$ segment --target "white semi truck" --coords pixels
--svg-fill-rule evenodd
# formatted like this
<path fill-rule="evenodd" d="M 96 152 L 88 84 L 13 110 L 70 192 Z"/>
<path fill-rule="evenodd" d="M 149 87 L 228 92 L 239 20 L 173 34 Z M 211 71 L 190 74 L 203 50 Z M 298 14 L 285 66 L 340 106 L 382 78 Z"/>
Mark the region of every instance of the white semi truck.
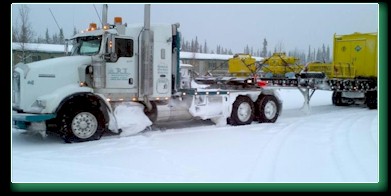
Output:
<path fill-rule="evenodd" d="M 58 133 L 66 142 L 75 142 L 99 139 L 105 131 L 119 132 L 113 111 L 118 103 L 125 102 L 139 102 L 145 106 L 145 113 L 153 123 L 159 114 L 157 104 L 170 103 L 173 111 L 170 115 L 186 113 L 196 118 L 209 119 L 217 123 L 228 123 L 234 125 L 246 125 L 254 121 L 274 123 L 281 112 L 282 104 L 274 90 L 266 90 L 257 86 L 252 78 L 226 78 L 227 83 L 220 88 L 199 89 L 192 87 L 189 79 L 181 82 L 180 61 L 180 39 L 179 24 L 162 25 L 150 25 L 150 5 L 145 5 L 144 16 L 144 25 L 128 25 L 122 23 L 122 18 L 116 16 L 113 24 L 107 24 L 107 5 L 104 4 L 102 14 L 102 27 L 91 24 L 89 29 L 72 37 L 74 44 L 71 55 L 67 56 L 25 64 L 18 63 L 13 71 L 12 94 L 13 111 L 12 116 L 14 127 L 36 132 L 46 135 L 47 131 Z"/>

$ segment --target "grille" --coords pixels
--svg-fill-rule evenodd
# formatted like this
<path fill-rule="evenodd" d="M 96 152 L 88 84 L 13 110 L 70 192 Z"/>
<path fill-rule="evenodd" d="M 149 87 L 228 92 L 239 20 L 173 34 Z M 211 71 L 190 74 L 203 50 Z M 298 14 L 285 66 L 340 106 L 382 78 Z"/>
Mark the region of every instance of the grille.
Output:
<path fill-rule="evenodd" d="M 13 74 L 12 91 L 12 99 L 13 107 L 19 107 L 20 101 L 20 74 L 18 72 L 14 71 Z"/>

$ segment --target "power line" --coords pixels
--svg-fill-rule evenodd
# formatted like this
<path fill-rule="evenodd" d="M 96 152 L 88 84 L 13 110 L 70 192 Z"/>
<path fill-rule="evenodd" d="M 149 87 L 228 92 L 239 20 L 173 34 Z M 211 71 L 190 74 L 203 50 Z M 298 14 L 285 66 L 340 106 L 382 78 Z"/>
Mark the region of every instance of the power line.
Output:
<path fill-rule="evenodd" d="M 103 23 L 96 8 L 94 3 L 93 5 L 95 10 L 100 22 L 101 22 L 103 28 Z"/>
<path fill-rule="evenodd" d="M 57 21 L 52 12 L 50 8 L 49 9 L 51 14 L 56 24 L 60 31 L 61 31 L 61 30 L 60 26 L 59 26 Z"/>

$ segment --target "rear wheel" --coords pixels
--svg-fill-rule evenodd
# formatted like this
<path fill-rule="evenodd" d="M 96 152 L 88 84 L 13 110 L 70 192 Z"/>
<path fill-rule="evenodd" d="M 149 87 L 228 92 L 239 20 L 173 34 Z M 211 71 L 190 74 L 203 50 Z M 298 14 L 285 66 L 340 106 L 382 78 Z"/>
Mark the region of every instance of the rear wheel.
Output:
<path fill-rule="evenodd" d="M 253 121 L 254 117 L 254 105 L 252 101 L 249 97 L 245 96 L 238 96 L 233 104 L 231 115 L 229 122 L 232 125 L 244 125 L 249 124 Z"/>
<path fill-rule="evenodd" d="M 366 93 L 366 103 L 368 108 L 371 109 L 377 109 L 377 91 L 370 91 Z"/>
<path fill-rule="evenodd" d="M 258 109 L 259 113 L 258 112 L 259 118 L 259 122 L 262 123 L 274 123 L 277 119 L 279 115 L 279 108 L 278 101 L 276 97 L 271 95 L 267 95 L 263 97 L 262 98 L 262 99 L 258 101 L 257 100 L 258 105 Z"/>
<path fill-rule="evenodd" d="M 332 95 L 332 101 L 333 105 L 340 106 L 347 106 L 348 104 L 343 102 L 342 97 L 342 92 L 340 92 L 334 91 Z"/>

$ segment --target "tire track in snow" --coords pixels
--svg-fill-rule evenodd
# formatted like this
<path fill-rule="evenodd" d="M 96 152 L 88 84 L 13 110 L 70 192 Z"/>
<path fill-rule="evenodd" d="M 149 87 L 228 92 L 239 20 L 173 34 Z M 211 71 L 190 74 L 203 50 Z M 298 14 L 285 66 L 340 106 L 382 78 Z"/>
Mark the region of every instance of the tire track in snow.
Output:
<path fill-rule="evenodd" d="M 352 135 L 362 134 L 365 137 L 370 138 L 374 145 L 373 139 L 368 132 L 361 133 L 357 133 L 355 127 L 364 124 L 358 122 L 367 121 L 367 117 L 361 117 L 361 113 L 351 113 L 351 112 L 344 116 L 346 117 L 339 120 L 338 119 L 338 123 L 334 123 L 333 129 L 332 142 L 331 144 L 332 148 L 332 152 L 331 154 L 335 163 L 341 174 L 343 181 L 348 182 L 367 182 L 374 179 L 369 173 L 367 168 L 362 164 L 362 157 L 360 160 L 359 156 L 352 145 Z M 371 127 L 371 124 L 366 124 L 368 131 Z M 376 149 L 373 151 L 377 151 Z M 362 128 L 359 129 L 363 130 Z"/>
<path fill-rule="evenodd" d="M 282 148 L 287 139 L 305 120 L 303 119 L 291 124 L 290 121 L 282 123 L 282 124 L 278 126 L 285 126 L 282 130 L 278 132 L 274 135 L 260 152 L 255 160 L 254 167 L 250 169 L 248 177 L 245 181 L 255 182 L 253 181 L 260 182 L 270 182 L 275 181 L 276 162 L 278 158 Z M 265 169 L 269 169 L 266 172 Z M 290 124 L 287 126 L 284 125 Z"/>

